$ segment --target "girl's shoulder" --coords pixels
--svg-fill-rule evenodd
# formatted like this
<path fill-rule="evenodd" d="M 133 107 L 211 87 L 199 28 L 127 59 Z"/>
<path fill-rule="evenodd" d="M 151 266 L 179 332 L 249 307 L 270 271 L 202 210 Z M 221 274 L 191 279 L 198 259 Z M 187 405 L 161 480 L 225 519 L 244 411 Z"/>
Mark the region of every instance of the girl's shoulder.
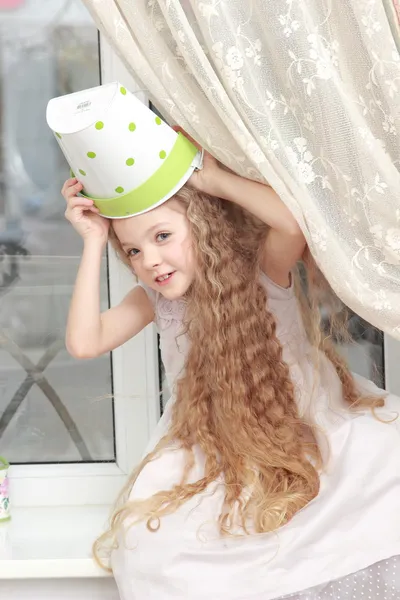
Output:
<path fill-rule="evenodd" d="M 157 297 L 159 294 L 154 290 L 149 287 L 139 280 L 138 279 L 137 285 L 141 287 L 146 293 L 154 309 L 156 308 L 157 302 Z"/>

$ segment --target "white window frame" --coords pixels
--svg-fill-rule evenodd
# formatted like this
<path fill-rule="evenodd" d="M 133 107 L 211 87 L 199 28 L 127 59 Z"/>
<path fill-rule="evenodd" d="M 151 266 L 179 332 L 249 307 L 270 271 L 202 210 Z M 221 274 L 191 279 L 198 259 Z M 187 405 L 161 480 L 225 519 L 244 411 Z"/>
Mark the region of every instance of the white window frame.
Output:
<path fill-rule="evenodd" d="M 385 389 L 389 392 L 400 396 L 400 371 L 399 367 L 400 361 L 400 341 L 396 340 L 388 335 L 384 335 L 384 361 L 385 383 Z"/>
<path fill-rule="evenodd" d="M 40 465 L 17 465 L 12 467 L 10 472 L 12 501 L 14 506 L 28 507 L 43 506 L 56 506 L 111 505 L 133 467 L 139 461 L 151 434 L 160 416 L 159 366 L 157 336 L 153 326 L 149 326 L 140 334 L 112 353 L 112 361 L 114 392 L 114 406 L 116 449 L 116 463 Z M 146 104 L 149 100 L 101 35 L 100 52 L 102 82 L 106 83 L 118 80 L 140 98 Z M 113 250 L 109 248 L 109 280 L 111 305 L 117 304 L 133 286 L 132 277 L 126 268 L 116 258 Z M 400 371 L 398 367 L 400 356 L 400 343 L 386 335 L 384 335 L 385 383 L 387 391 L 400 395 Z"/>
<path fill-rule="evenodd" d="M 116 458 L 116 462 L 112 463 L 37 464 L 12 466 L 10 472 L 12 505 L 22 507 L 53 506 L 112 505 L 126 478 L 140 459 L 151 433 L 160 417 L 160 400 L 158 350 L 157 337 L 154 326 L 149 326 L 140 334 L 112 353 Z M 118 80 L 141 99 L 145 103 L 149 103 L 147 98 L 102 36 L 100 36 L 100 58 L 102 82 L 106 83 Z M 113 249 L 109 247 L 109 283 L 111 306 L 118 304 L 134 284 L 132 276 L 125 267 L 116 257 Z"/>

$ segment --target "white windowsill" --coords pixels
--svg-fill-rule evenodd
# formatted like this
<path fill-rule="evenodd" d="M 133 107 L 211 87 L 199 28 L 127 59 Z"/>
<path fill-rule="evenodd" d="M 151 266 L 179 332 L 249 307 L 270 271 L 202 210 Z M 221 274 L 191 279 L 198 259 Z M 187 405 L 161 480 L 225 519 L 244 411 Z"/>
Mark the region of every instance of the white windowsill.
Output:
<path fill-rule="evenodd" d="M 110 512 L 110 506 L 91 506 L 75 507 L 53 507 L 13 508 L 12 519 L 7 523 L 0 523 L 0 579 L 65 578 L 89 578 L 106 577 L 110 575 L 98 567 L 91 557 L 91 547 L 94 540 L 103 529 Z"/>

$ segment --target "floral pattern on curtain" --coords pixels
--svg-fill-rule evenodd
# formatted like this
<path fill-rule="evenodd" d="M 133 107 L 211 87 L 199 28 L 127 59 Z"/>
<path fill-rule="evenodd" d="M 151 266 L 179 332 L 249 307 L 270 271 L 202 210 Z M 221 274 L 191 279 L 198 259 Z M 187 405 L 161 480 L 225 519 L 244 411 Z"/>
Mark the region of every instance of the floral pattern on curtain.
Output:
<path fill-rule="evenodd" d="M 179 123 L 223 163 L 241 175 L 268 182 L 292 211 L 305 233 L 311 252 L 336 293 L 349 307 L 375 326 L 400 339 L 400 58 L 388 12 L 388 0 L 225 0 L 84 0 L 98 26 L 157 108 L 170 123 Z"/>

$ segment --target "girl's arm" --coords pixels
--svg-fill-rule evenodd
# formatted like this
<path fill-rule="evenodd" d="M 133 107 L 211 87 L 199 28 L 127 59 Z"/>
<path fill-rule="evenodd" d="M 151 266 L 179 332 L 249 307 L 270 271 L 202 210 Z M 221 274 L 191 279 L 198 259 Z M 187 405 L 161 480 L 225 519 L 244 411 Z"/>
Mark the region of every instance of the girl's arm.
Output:
<path fill-rule="evenodd" d="M 217 171 L 210 172 L 210 180 L 207 186 L 210 190 L 208 193 L 236 203 L 270 226 L 270 230 L 267 237 L 262 268 L 269 277 L 279 285 L 286 287 L 290 284 L 290 272 L 297 262 L 302 257 L 306 244 L 304 236 L 292 214 L 273 189 L 266 185 L 249 180 L 218 168 Z"/>
<path fill-rule="evenodd" d="M 100 273 L 103 245 L 95 240 L 88 240 L 85 244 L 81 262 L 76 281 L 68 318 L 66 336 L 66 347 L 70 354 L 76 358 L 94 358 L 110 351 L 122 345 L 137 334 L 154 319 L 153 308 L 145 291 L 140 287 L 136 287 L 130 292 L 126 296 L 120 304 L 102 313 L 100 311 Z"/>
<path fill-rule="evenodd" d="M 133 289 L 119 305 L 101 313 L 100 308 L 100 275 L 102 255 L 107 242 L 109 227 L 109 221 L 98 214 L 98 209 L 94 207 L 92 200 L 77 196 L 83 186 L 74 178 L 66 181 L 62 189 L 62 193 L 67 203 L 65 216 L 84 240 L 84 248 L 68 316 L 66 336 L 66 345 L 69 352 L 77 358 L 93 358 L 110 351 L 123 344 L 142 330 L 154 317 L 154 311 L 145 291 L 139 287 Z"/>
<path fill-rule="evenodd" d="M 220 168 L 216 159 L 210 153 L 204 152 L 204 168 L 194 173 L 189 180 L 189 184 L 197 189 L 206 193 L 235 203 L 247 210 L 270 227 L 265 246 L 264 258 L 261 266 L 264 272 L 279 285 L 286 287 L 290 285 L 290 272 L 303 255 L 306 245 L 306 241 L 301 230 L 292 214 L 273 189 L 269 186 L 239 176 Z M 179 126 L 174 126 L 175 131 L 180 131 L 200 149 L 200 145 Z"/>

